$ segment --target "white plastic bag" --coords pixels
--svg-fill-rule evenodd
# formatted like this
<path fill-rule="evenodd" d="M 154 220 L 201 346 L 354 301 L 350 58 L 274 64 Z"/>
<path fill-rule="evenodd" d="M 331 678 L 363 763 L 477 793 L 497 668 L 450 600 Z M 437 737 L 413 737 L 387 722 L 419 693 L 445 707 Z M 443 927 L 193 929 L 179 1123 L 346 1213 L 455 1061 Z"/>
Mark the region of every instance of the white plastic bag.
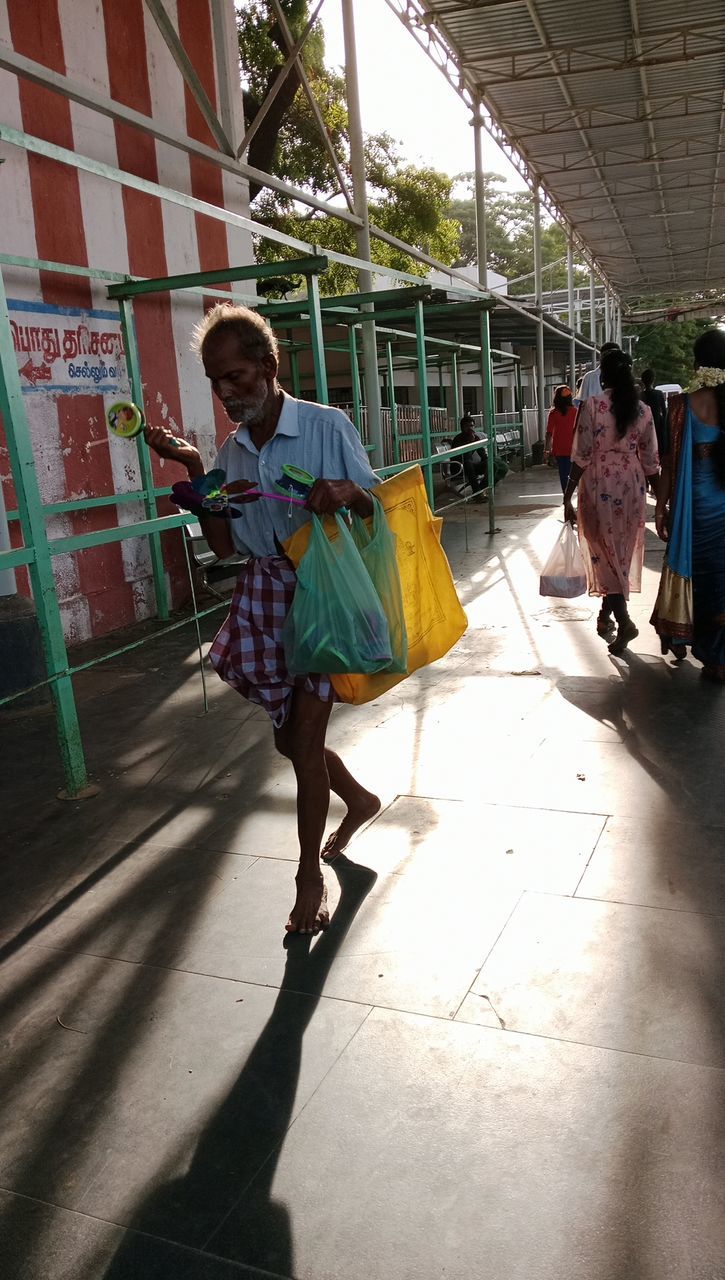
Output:
<path fill-rule="evenodd" d="M 570 524 L 565 522 L 561 533 L 545 565 L 540 578 L 540 596 L 567 598 L 575 598 L 585 593 L 587 589 L 587 582 L 584 562 L 574 530 Z"/>

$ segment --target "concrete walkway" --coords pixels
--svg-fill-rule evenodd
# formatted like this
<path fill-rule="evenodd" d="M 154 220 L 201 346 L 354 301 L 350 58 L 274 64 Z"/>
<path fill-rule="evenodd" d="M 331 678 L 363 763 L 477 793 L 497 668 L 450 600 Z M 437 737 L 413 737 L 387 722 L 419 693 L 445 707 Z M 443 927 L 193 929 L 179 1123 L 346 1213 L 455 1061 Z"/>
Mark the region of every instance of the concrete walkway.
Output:
<path fill-rule="evenodd" d="M 646 624 L 662 553 L 651 530 L 644 593 L 634 610 L 642 632 L 624 661 L 610 659 L 594 628 L 596 601 L 555 602 L 538 597 L 538 571 L 556 535 L 559 509 L 554 473 L 542 468 L 503 483 L 498 536 L 490 542 L 485 507 L 451 515 L 444 537 L 471 626 L 452 654 L 371 706 L 336 710 L 330 739 L 356 773 L 384 798 L 384 810 L 328 875 L 335 919 L 324 938 L 282 946 L 296 856 L 293 784 L 287 764 L 273 754 L 268 721 L 217 682 L 211 684 L 211 713 L 203 717 L 190 629 L 84 675 L 77 682 L 87 759 L 103 793 L 85 804 L 61 804 L 52 722 L 45 708 L 0 718 L 6 792 L 0 888 L 0 1112 L 0 1272 L 4 1280 L 226 1280 L 266 1276 L 332 1280 L 721 1280 L 725 1277 L 725 1043 L 725 812 L 722 775 L 725 693 L 701 683 L 696 665 L 671 666 Z"/>

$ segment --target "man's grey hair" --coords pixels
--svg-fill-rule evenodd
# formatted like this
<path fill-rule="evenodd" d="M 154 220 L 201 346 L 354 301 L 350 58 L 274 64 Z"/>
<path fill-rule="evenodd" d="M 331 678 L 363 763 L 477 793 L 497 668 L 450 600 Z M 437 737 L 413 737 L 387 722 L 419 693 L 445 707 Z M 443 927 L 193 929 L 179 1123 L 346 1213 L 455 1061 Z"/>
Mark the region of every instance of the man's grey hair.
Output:
<path fill-rule="evenodd" d="M 261 362 L 265 355 L 271 355 L 278 361 L 279 351 L 277 340 L 270 326 L 264 318 L 245 306 L 228 303 L 218 303 L 204 314 L 204 318 L 194 329 L 191 347 L 202 358 L 205 349 L 212 337 L 217 337 L 227 333 L 232 333 L 237 337 L 243 356 L 251 360 Z"/>

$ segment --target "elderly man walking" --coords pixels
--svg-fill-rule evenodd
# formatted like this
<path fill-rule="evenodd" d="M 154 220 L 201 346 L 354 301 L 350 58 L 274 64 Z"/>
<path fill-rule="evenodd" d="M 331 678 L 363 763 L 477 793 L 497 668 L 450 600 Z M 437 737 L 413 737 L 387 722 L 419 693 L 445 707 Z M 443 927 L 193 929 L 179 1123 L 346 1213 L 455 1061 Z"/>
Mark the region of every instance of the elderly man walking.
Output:
<path fill-rule="evenodd" d="M 364 517 L 373 513 L 370 491 L 378 482 L 352 423 L 340 410 L 294 399 L 278 385 L 278 345 L 272 330 L 263 318 L 245 307 L 220 304 L 208 312 L 196 331 L 194 344 L 214 394 L 220 399 L 234 428 L 220 449 L 213 464 L 226 472 L 226 486 L 242 516 L 231 521 L 202 515 L 203 535 L 220 559 L 248 549 L 252 556 L 242 568 L 228 615 L 213 644 L 209 656 L 219 675 L 243 696 L 263 707 L 272 719 L 276 749 L 290 760 L 296 775 L 299 864 L 296 879 L 296 899 L 286 926 L 289 932 L 316 933 L 330 923 L 320 859 L 332 860 L 346 845 L 354 832 L 380 809 L 380 800 L 352 777 L 337 754 L 325 745 L 326 731 L 335 695 L 328 675 L 291 676 L 285 665 L 281 629 L 292 603 L 297 577 L 280 544 L 313 514 L 332 514 L 344 506 Z M 249 489 L 268 489 L 281 476 L 283 464 L 290 464 L 318 477 L 308 497 L 308 511 L 279 503 L 244 496 Z M 161 428 L 146 428 L 146 441 L 160 456 L 184 464 L 191 480 L 206 473 L 198 449 Z M 348 806 L 344 820 L 322 848 L 331 788 Z"/>

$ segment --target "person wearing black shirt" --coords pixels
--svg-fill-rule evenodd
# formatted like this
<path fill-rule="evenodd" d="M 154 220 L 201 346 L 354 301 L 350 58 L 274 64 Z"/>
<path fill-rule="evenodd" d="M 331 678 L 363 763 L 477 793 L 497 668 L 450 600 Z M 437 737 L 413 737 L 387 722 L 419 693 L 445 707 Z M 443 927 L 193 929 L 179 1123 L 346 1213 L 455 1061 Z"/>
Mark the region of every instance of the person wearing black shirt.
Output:
<path fill-rule="evenodd" d="M 651 408 L 657 438 L 658 450 L 661 457 L 664 453 L 664 432 L 667 415 L 667 408 L 664 394 L 654 388 L 654 373 L 652 369 L 645 369 L 641 375 L 642 391 L 641 400 Z"/>
<path fill-rule="evenodd" d="M 474 493 L 479 493 L 488 486 L 488 463 L 486 449 L 482 447 L 460 456 L 466 481 Z M 475 432 L 474 418 L 468 414 L 462 417 L 460 421 L 460 431 L 452 440 L 451 447 L 456 448 L 481 439 Z"/>

